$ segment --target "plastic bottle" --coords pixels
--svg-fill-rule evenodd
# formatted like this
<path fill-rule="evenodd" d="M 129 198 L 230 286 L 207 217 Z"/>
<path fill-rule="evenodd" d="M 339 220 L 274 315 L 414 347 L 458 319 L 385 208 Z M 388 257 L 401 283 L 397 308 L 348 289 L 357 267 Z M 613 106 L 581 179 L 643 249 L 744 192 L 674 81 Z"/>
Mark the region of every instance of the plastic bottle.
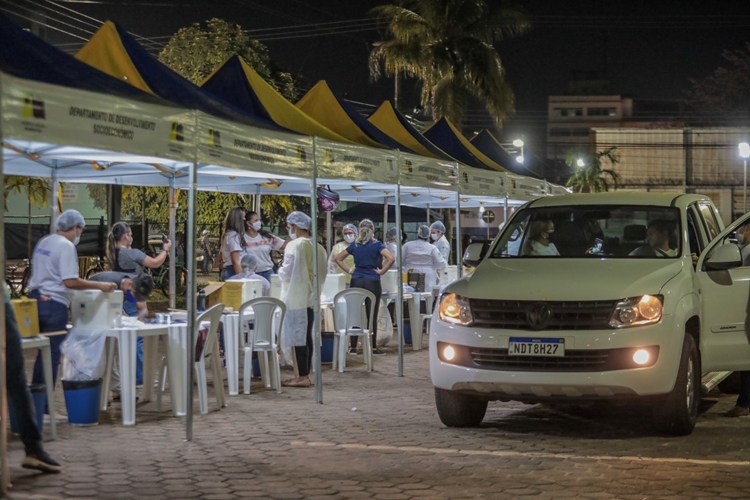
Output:
<path fill-rule="evenodd" d="M 206 310 L 206 296 L 205 292 L 202 288 L 198 293 L 197 302 L 197 309 L 200 313 L 201 312 Z"/>

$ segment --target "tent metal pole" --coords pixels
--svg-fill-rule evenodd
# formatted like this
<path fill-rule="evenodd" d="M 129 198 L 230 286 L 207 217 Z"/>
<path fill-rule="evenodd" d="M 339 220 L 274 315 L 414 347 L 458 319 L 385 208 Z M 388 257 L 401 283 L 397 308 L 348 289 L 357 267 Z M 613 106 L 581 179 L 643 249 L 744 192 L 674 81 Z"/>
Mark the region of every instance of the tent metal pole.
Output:
<path fill-rule="evenodd" d="M 426 215 L 426 225 L 429 226 L 431 225 L 430 218 L 430 205 L 428 202 L 427 206 Z"/>
<path fill-rule="evenodd" d="M 508 217 L 508 195 L 507 192 L 504 201 L 504 223 L 507 223 Z"/>
<path fill-rule="evenodd" d="M 461 221 L 461 205 L 460 188 L 460 181 L 456 194 L 456 222 L 455 226 L 456 234 L 456 244 L 457 254 L 456 252 L 457 277 L 462 279 L 463 275 L 462 250 Z M 460 164 L 456 163 L 457 173 L 457 178 L 461 180 L 460 169 Z"/>
<path fill-rule="evenodd" d="M 5 320 L 0 323 L 0 420 L 2 425 L 0 425 L 0 495 L 4 496 L 7 492 L 10 485 L 10 480 L 7 453 L 7 446 L 8 440 L 6 423 L 8 419 L 7 397 L 6 350 L 6 331 Z M 5 211 L 0 212 L 0 243 L 5 249 L 5 233 L 4 229 L 5 219 Z M 2 278 L 2 283 L 5 283 L 5 270 L 6 262 L 5 251 L 0 256 L 0 278 Z M 4 186 L 4 153 L 0 149 L 0 185 Z M 0 316 L 5 318 L 6 310 L 5 312 L 6 303 L 4 299 L 0 303 Z M 0 112 L 0 139 L 3 138 L 3 113 Z M 0 75 L 0 92 L 2 89 L 2 78 Z M 5 298 L 5 290 L 2 297 Z"/>
<path fill-rule="evenodd" d="M 315 137 L 313 137 L 313 177 L 311 185 L 311 216 L 312 220 L 311 237 L 313 248 L 313 308 L 314 322 L 312 331 L 313 343 L 313 356 L 315 367 L 315 379 L 314 402 L 319 404 L 323 404 L 322 370 L 321 353 L 320 312 L 320 292 L 318 270 L 318 253 L 319 251 L 317 239 L 317 217 L 318 213 L 317 206 L 317 157 L 316 152 L 317 142 Z"/>
<path fill-rule="evenodd" d="M 258 215 L 260 219 L 261 216 L 261 187 L 257 185 L 255 200 L 255 205 L 254 210 Z"/>
<path fill-rule="evenodd" d="M 187 282 L 186 299 L 188 342 L 186 353 L 187 357 L 186 364 L 187 373 L 186 396 L 186 440 L 191 442 L 193 435 L 193 396 L 195 348 L 197 319 L 196 266 L 191 264 L 187 269 Z M 198 158 L 198 145 L 194 144 L 194 159 L 189 170 L 189 186 L 187 195 L 188 213 L 188 235 L 186 235 L 186 257 L 188 262 L 195 263 L 196 255 L 196 201 Z M 198 131 L 198 112 L 195 112 L 195 130 Z"/>
<path fill-rule="evenodd" d="M 398 264 L 398 286 L 397 290 L 396 315 L 398 343 L 398 376 L 403 377 L 404 340 L 403 315 L 403 274 L 402 259 L 401 230 L 402 226 L 401 215 L 401 190 L 400 179 L 398 179 L 396 187 L 395 208 L 395 222 L 397 230 L 397 250 L 396 261 Z M 397 160 L 399 175 L 401 170 L 401 160 L 400 155 Z"/>
<path fill-rule="evenodd" d="M 332 212 L 326 212 L 326 250 L 328 255 L 330 255 L 332 247 Z"/>
<path fill-rule="evenodd" d="M 382 242 L 386 243 L 386 235 L 388 228 L 388 213 L 389 207 L 388 200 L 388 196 L 387 196 L 385 197 L 384 198 L 384 203 L 383 226 Z"/>
<path fill-rule="evenodd" d="M 169 181 L 170 186 L 169 189 L 169 237 L 172 243 L 169 255 L 169 304 L 172 309 L 176 308 L 176 232 L 176 215 L 177 201 L 174 176 L 172 176 Z"/>
<path fill-rule="evenodd" d="M 56 232 L 56 223 L 58 216 L 58 196 L 60 183 L 59 182 L 59 173 L 57 169 L 57 161 L 54 161 L 51 173 L 51 188 L 50 211 L 50 224 L 49 233 L 52 234 Z"/>

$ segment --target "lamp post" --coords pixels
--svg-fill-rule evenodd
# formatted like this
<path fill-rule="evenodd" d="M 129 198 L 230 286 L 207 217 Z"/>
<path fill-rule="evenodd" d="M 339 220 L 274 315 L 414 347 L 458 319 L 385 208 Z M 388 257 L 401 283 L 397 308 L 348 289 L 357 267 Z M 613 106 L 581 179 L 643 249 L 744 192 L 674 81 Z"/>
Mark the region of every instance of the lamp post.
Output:
<path fill-rule="evenodd" d="M 747 204 L 747 160 L 750 155 L 750 145 L 746 142 L 741 142 L 738 146 L 740 156 L 743 158 L 743 195 L 744 209 L 743 213 L 747 213 L 748 209 Z"/>
<path fill-rule="evenodd" d="M 576 163 L 577 167 L 582 168 L 585 166 L 585 162 L 583 158 L 578 158 L 576 161 Z"/>

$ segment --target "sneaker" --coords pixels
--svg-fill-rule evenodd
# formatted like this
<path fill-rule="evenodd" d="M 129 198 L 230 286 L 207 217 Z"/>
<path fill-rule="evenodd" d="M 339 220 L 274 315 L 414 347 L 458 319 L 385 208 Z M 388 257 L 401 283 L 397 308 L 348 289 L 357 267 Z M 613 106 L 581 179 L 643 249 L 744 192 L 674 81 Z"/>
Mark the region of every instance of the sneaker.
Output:
<path fill-rule="evenodd" d="M 22 464 L 22 468 L 38 470 L 45 473 L 60 473 L 63 467 L 51 457 L 46 451 L 43 450 L 34 454 L 27 454 Z"/>
<path fill-rule="evenodd" d="M 380 349 L 374 349 L 372 352 L 373 355 L 386 355 L 386 352 Z"/>
<path fill-rule="evenodd" d="M 728 411 L 725 415 L 727 417 L 732 417 L 730 418 L 746 416 L 750 414 L 750 409 L 737 406 L 735 406 L 732 410 Z"/>
<path fill-rule="evenodd" d="M 351 347 L 348 351 L 348 354 L 351 355 L 357 355 L 357 350 L 352 348 Z"/>

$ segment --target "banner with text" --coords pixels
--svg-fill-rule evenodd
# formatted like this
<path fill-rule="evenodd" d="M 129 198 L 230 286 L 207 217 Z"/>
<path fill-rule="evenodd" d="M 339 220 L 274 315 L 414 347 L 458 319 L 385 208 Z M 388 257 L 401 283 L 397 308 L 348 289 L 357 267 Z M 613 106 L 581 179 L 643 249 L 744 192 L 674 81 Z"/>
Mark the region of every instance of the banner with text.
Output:
<path fill-rule="evenodd" d="M 358 181 L 367 181 L 395 185 L 398 181 L 398 172 L 396 166 L 397 157 L 394 152 L 361 146 L 337 143 L 323 139 L 316 138 L 316 154 L 318 178 L 325 179 L 334 179 Z"/>
<path fill-rule="evenodd" d="M 418 187 L 435 188 L 450 191 L 456 191 L 458 187 L 458 165 L 455 163 L 409 154 L 401 153 L 399 157 L 399 181 L 401 185 L 411 187 Z"/>
<path fill-rule="evenodd" d="M 191 161 L 194 153 L 194 112 L 180 108 L 140 102 L 111 95 L 92 92 L 22 79 L 0 72 L 0 88 L 2 104 L 2 128 L 4 138 L 46 143 L 64 146 L 75 146 L 183 161 Z"/>

